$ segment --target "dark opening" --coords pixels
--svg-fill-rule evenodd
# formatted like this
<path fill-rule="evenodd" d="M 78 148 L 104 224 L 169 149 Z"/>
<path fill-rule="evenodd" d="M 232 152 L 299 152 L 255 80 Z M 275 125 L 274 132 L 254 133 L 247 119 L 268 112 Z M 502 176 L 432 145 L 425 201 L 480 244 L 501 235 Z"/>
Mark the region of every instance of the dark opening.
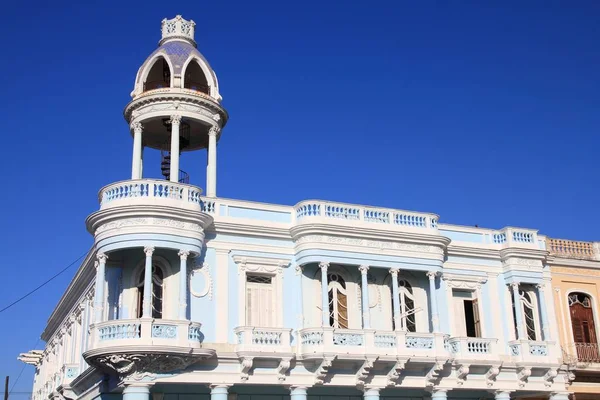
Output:
<path fill-rule="evenodd" d="M 475 321 L 474 308 L 474 302 L 471 300 L 465 300 L 464 303 L 465 320 L 467 336 L 470 337 L 477 337 L 477 333 Z"/>

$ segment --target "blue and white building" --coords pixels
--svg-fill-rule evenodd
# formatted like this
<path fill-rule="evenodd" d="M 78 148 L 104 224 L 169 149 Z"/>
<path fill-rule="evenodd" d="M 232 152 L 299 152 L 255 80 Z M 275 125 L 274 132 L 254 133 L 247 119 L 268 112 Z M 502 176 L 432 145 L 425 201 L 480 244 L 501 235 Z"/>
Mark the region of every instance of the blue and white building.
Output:
<path fill-rule="evenodd" d="M 546 237 L 531 229 L 508 227 L 499 230 L 443 224 L 436 214 L 305 199 L 292 207 L 217 197 L 217 144 L 228 120 L 216 75 L 194 42 L 194 22 L 179 17 L 162 21 L 162 37 L 157 48 L 140 67 L 124 114 L 133 138 L 131 179 L 107 185 L 99 191 L 99 209 L 86 218 L 87 228 L 96 241 L 49 319 L 42 336 L 47 347 L 20 355 L 22 360 L 36 367 L 33 400 L 63 399 L 74 400 L 230 400 L 423 399 L 497 399 L 533 398 L 565 400 L 567 372 L 563 370 L 547 262 Z M 204 151 L 208 154 L 206 194 L 190 182 L 180 166 L 180 153 Z M 161 151 L 164 180 L 144 178 L 145 165 L 143 155 L 147 151 Z"/>

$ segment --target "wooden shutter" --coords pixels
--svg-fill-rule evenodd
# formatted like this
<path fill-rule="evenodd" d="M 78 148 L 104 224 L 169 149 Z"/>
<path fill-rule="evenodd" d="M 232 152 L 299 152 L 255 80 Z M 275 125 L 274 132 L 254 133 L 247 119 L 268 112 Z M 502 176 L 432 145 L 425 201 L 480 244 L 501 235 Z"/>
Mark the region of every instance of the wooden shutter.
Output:
<path fill-rule="evenodd" d="M 476 337 L 481 337 L 482 335 L 481 330 L 481 326 L 480 315 L 479 310 L 478 299 L 474 299 L 472 302 L 473 307 L 473 311 L 475 328 Z"/>
<path fill-rule="evenodd" d="M 247 326 L 266 327 L 274 327 L 274 295 L 271 277 L 256 277 L 248 276 L 246 287 L 246 322 Z"/>

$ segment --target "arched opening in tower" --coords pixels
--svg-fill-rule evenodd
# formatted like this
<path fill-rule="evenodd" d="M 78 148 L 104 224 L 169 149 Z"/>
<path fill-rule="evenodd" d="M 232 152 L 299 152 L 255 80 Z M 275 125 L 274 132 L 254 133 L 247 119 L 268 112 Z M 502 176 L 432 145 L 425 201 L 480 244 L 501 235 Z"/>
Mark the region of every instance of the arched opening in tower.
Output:
<path fill-rule="evenodd" d="M 150 90 L 170 87 L 171 77 L 171 72 L 168 64 L 164 58 L 160 56 L 154 63 L 148 74 L 148 75 L 144 84 L 144 91 Z"/>
<path fill-rule="evenodd" d="M 209 88 L 207 80 L 200 66 L 197 61 L 193 60 L 188 64 L 185 72 L 184 79 L 184 87 L 191 90 L 198 91 L 204 93 L 209 94 Z"/>

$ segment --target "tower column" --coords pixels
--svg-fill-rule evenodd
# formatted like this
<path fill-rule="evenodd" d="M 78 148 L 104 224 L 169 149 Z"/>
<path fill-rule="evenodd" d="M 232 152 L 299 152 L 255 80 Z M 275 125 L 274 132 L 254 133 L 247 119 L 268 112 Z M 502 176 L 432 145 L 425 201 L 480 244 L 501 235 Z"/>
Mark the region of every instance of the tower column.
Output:
<path fill-rule="evenodd" d="M 146 256 L 145 261 L 145 269 L 143 295 L 143 309 L 142 318 L 152 318 L 152 256 L 155 249 L 150 246 L 146 246 L 144 250 Z"/>
<path fill-rule="evenodd" d="M 216 126 L 212 126 L 209 131 L 208 136 L 209 141 L 208 146 L 208 154 L 207 173 L 206 186 L 207 190 L 206 195 L 209 197 L 216 197 L 216 191 L 217 157 L 217 136 L 220 131 L 220 128 Z"/>
<path fill-rule="evenodd" d="M 187 259 L 190 252 L 182 250 L 178 254 L 180 257 L 180 269 L 179 273 L 180 277 L 180 283 L 179 300 L 180 304 L 179 309 L 179 320 L 186 320 L 187 302 Z"/>
<path fill-rule="evenodd" d="M 362 297 L 362 309 L 363 325 L 363 329 L 370 329 L 370 317 L 369 302 L 368 283 L 367 274 L 369 267 L 365 265 L 361 265 L 359 268 L 361 275 Z"/>
<path fill-rule="evenodd" d="M 105 277 L 105 269 L 107 257 L 105 254 L 101 253 L 97 255 L 98 262 L 97 267 L 95 285 L 95 289 L 94 308 L 95 310 L 94 323 L 102 322 L 103 316 L 104 295 Z"/>
<path fill-rule="evenodd" d="M 179 169 L 180 147 L 180 140 L 179 131 L 181 119 L 181 115 L 171 115 L 170 121 L 171 123 L 171 149 L 170 154 L 171 158 L 170 171 L 170 182 L 179 182 Z"/>
<path fill-rule="evenodd" d="M 330 263 L 322 262 L 319 265 L 321 272 L 321 281 L 322 313 L 322 327 L 329 327 L 329 307 L 328 292 L 327 271 Z"/>
<path fill-rule="evenodd" d="M 142 135 L 143 127 L 140 122 L 133 122 L 131 125 L 131 129 L 133 130 L 134 134 L 133 154 L 132 159 L 132 175 L 131 179 L 142 179 Z"/>
<path fill-rule="evenodd" d="M 306 400 L 307 398 L 307 388 L 303 386 L 294 386 L 290 387 L 290 399 L 293 400 Z"/>

